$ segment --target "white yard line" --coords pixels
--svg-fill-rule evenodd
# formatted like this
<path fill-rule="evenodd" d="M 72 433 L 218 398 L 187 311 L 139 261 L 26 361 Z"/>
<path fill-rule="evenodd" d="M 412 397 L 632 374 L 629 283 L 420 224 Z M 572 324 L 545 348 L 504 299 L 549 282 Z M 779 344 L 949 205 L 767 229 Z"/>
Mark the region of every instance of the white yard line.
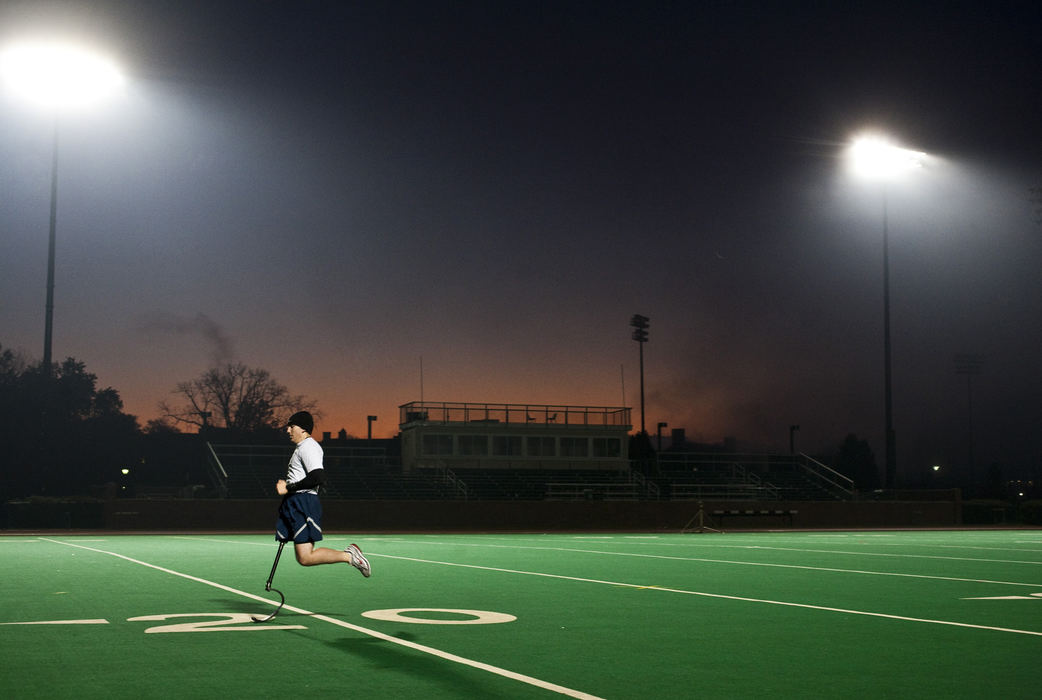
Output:
<path fill-rule="evenodd" d="M 484 671 L 566 696 L 586 700 L 603 700 L 597 696 L 471 659 L 382 633 L 378 631 L 363 627 L 286 604 L 282 607 L 288 610 L 394 644 L 406 647 L 449 661 Z M 54 539 L 40 537 L 43 541 L 112 556 L 136 564 L 268 604 L 275 604 L 271 600 L 212 581 L 132 558 L 122 554 Z"/>
<path fill-rule="evenodd" d="M 0 623 L 0 625 L 8 626 L 11 625 L 78 625 L 101 624 L 109 624 L 108 620 L 104 619 L 78 619 L 76 620 L 54 620 L 40 621 L 10 622 Z"/>
<path fill-rule="evenodd" d="M 876 557 L 905 558 L 936 560 L 942 560 L 966 562 L 995 563 L 1035 565 L 1042 565 L 1042 561 L 1011 560 L 1003 559 L 990 559 L 975 557 L 962 557 L 916 554 L 892 553 L 864 552 L 837 550 L 826 550 L 786 547 L 748 545 L 743 548 L 754 549 L 801 552 Z"/>
<path fill-rule="evenodd" d="M 662 592 L 666 592 L 703 597 L 782 606 L 903 621 L 1027 635 L 1042 637 L 1042 632 L 1037 631 L 998 627 L 950 621 L 911 617 L 892 614 L 772 600 L 663 587 L 545 573 L 425 559 L 385 554 L 366 554 L 370 556 L 431 564 L 482 570 L 571 581 Z"/>
<path fill-rule="evenodd" d="M 446 546 L 469 547 L 482 547 L 502 549 L 553 551 L 668 560 L 759 567 L 805 570 L 886 577 L 910 578 L 968 583 L 977 583 L 1041 588 L 1042 582 L 1015 582 L 906 573 L 865 570 L 843 568 L 720 559 L 714 558 L 653 554 L 624 551 L 612 551 L 563 547 L 495 544 L 485 543 L 439 542 L 434 540 L 400 542 L 402 543 L 426 546 L 441 544 Z M 754 549 L 770 549 L 765 547 L 755 547 Z M 372 556 L 383 556 L 377 553 Z"/>

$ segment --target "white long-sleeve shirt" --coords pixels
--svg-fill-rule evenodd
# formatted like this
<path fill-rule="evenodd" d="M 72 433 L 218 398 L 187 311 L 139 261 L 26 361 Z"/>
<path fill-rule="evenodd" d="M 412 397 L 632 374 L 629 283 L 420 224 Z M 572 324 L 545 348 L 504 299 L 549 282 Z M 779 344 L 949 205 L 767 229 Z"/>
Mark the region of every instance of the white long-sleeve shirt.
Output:
<path fill-rule="evenodd" d="M 323 468 L 323 451 L 321 445 L 309 435 L 297 445 L 288 463 L 286 479 L 287 483 L 295 483 L 304 479 L 310 471 Z M 318 489 L 302 489 L 296 492 L 318 494 Z"/>

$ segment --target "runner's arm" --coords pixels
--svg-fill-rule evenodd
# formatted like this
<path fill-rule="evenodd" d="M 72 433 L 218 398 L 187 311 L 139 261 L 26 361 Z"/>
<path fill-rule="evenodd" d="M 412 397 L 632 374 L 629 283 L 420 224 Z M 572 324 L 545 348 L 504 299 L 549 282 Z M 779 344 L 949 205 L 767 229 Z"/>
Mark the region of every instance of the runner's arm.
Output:
<path fill-rule="evenodd" d="M 286 484 L 287 492 L 292 493 L 301 490 L 308 489 L 312 489 L 325 484 L 324 468 L 310 470 L 305 477 L 299 481 Z"/>

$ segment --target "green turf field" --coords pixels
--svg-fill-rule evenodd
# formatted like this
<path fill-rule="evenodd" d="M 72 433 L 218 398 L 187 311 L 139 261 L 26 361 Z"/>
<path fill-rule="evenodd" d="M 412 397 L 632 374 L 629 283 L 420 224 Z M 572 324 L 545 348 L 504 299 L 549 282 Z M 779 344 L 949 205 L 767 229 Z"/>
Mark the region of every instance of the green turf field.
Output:
<path fill-rule="evenodd" d="M 263 591 L 277 546 L 270 537 L 253 535 L 23 535 L 0 537 L 0 694 L 2 698 L 269 698 L 277 697 L 478 698 L 594 697 L 613 698 L 1037 698 L 1042 657 L 1042 531 L 1022 531 L 552 535 L 464 535 L 328 536 L 323 544 L 340 548 L 355 540 L 371 560 L 374 575 L 368 580 L 347 565 L 300 568 L 287 547 L 272 584 L 286 595 L 286 606 L 272 622 L 255 625 L 248 617 L 270 613 L 276 594 Z"/>

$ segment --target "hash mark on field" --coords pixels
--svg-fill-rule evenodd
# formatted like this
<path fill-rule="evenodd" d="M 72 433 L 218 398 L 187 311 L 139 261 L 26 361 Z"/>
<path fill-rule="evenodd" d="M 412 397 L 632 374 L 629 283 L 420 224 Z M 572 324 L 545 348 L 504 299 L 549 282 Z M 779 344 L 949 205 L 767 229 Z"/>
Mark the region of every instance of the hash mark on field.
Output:
<path fill-rule="evenodd" d="M 72 625 L 95 624 L 109 624 L 108 620 L 104 619 L 83 619 L 81 620 L 61 620 L 39 621 L 8 622 L 0 623 L 0 625 L 10 626 L 13 625 Z"/>

